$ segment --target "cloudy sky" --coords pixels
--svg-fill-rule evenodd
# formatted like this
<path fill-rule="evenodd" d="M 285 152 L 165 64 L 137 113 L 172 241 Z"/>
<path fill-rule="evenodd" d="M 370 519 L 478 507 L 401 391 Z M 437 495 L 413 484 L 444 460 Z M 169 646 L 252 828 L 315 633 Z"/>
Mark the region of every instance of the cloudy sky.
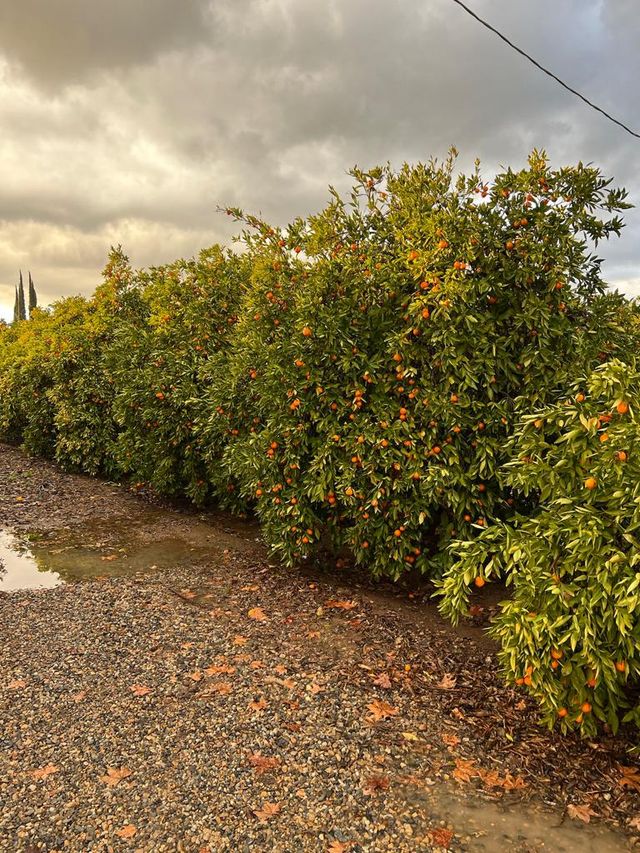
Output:
<path fill-rule="evenodd" d="M 345 188 L 347 168 L 441 156 L 455 144 L 464 169 L 479 155 L 489 176 L 498 164 L 521 165 L 532 147 L 546 147 L 555 165 L 591 160 L 630 190 L 631 200 L 640 205 L 640 142 L 604 119 L 536 70 L 449 0 L 111 0 L 99 4 L 80 0 L 5 0 L 0 7 L 0 315 L 10 316 L 18 269 L 31 270 L 44 304 L 69 293 L 89 293 L 98 282 L 110 244 L 122 243 L 135 265 L 165 262 L 231 236 L 231 222 L 216 212 L 216 205 L 237 204 L 281 223 L 316 210 L 326 201 L 328 183 Z M 636 0 L 467 0 L 468 4 L 562 78 L 635 129 L 640 130 L 640 9 Z M 640 292 L 640 211 L 630 211 L 622 240 L 603 248 L 606 279 L 629 292 Z"/>

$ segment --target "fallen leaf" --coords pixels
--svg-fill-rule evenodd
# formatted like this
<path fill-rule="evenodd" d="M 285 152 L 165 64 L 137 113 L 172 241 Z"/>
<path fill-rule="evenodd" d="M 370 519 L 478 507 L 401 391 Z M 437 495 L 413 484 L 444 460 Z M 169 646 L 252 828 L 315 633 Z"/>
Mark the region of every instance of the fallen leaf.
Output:
<path fill-rule="evenodd" d="M 112 554 L 107 556 L 102 556 L 101 559 L 102 561 L 109 562 L 114 561 L 118 559 L 118 555 L 116 554 Z"/>
<path fill-rule="evenodd" d="M 192 599 L 196 597 L 197 593 L 190 589 L 185 589 L 180 591 L 183 597 L 188 599 Z"/>
<path fill-rule="evenodd" d="M 505 790 L 512 790 L 521 789 L 526 787 L 526 783 L 523 778 L 519 776 L 512 777 L 508 772 L 502 780 L 501 779 L 500 786 Z"/>
<path fill-rule="evenodd" d="M 448 850 L 454 835 L 452 831 L 445 828 L 437 828 L 430 831 L 429 836 L 432 844 L 436 847 Z"/>
<path fill-rule="evenodd" d="M 32 771 L 32 775 L 34 779 L 42 779 L 59 772 L 60 768 L 57 766 L 52 764 L 48 764 L 41 768 Z"/>
<path fill-rule="evenodd" d="M 284 665 L 280 664 L 274 667 L 273 670 L 276 674 L 283 675 L 287 672 L 287 668 Z"/>
<path fill-rule="evenodd" d="M 248 610 L 248 614 L 249 618 L 262 622 L 268 620 L 266 615 L 261 607 L 255 607 Z"/>
<path fill-rule="evenodd" d="M 229 695 L 233 691 L 233 687 L 230 683 L 226 682 L 214 682 L 207 686 L 206 693 L 218 693 L 221 695 Z"/>
<path fill-rule="evenodd" d="M 358 607 L 357 602 L 349 600 L 332 600 L 327 602 L 324 606 L 327 608 L 341 609 L 342 610 L 349 611 L 354 609 Z"/>
<path fill-rule="evenodd" d="M 362 789 L 364 793 L 369 796 L 373 796 L 379 792 L 388 790 L 390 785 L 390 781 L 388 777 L 383 775 L 375 775 L 366 779 Z"/>
<path fill-rule="evenodd" d="M 332 841 L 327 849 L 327 853 L 346 853 L 352 846 L 352 842 L 342 842 L 338 840 Z"/>
<path fill-rule="evenodd" d="M 279 766 L 281 762 L 278 758 L 274 757 L 263 756 L 261 753 L 256 753 L 248 756 L 249 762 L 254 769 L 257 775 L 261 775 L 264 773 L 274 769 Z"/>
<path fill-rule="evenodd" d="M 133 685 L 130 689 L 135 695 L 140 697 L 148 694 L 152 692 L 151 688 L 143 685 Z"/>
<path fill-rule="evenodd" d="M 640 815 L 630 819 L 628 822 L 629 827 L 636 830 L 640 830 Z"/>
<path fill-rule="evenodd" d="M 119 768 L 114 768 L 108 767 L 105 775 L 99 777 L 101 781 L 110 787 L 116 787 L 122 779 L 129 777 L 133 771 L 125 767 Z"/>
<path fill-rule="evenodd" d="M 123 839 L 127 839 L 131 838 L 137 833 L 137 829 L 133 824 L 128 824 L 121 828 L 114 833 L 119 837 Z"/>
<path fill-rule="evenodd" d="M 192 673 L 188 674 L 188 678 L 189 678 L 195 682 L 199 682 L 204 678 L 203 673 L 199 670 L 197 670 Z"/>
<path fill-rule="evenodd" d="M 268 705 L 267 701 L 262 697 L 258 699 L 254 699 L 249 703 L 248 708 L 253 711 L 259 713 L 263 711 Z"/>
<path fill-rule="evenodd" d="M 261 669 L 265 667 L 265 665 L 262 661 L 258 660 L 253 660 L 250 664 L 250 668 L 254 670 L 256 670 Z"/>
<path fill-rule="evenodd" d="M 456 781 L 463 782 L 469 782 L 471 778 L 480 775 L 478 770 L 475 766 L 475 762 L 472 760 L 458 758 L 455 762 L 456 766 L 452 773 L 453 776 Z"/>
<path fill-rule="evenodd" d="M 186 642 L 181 644 L 180 648 L 184 650 L 186 650 L 190 649 L 195 645 L 194 642 Z"/>
<path fill-rule="evenodd" d="M 388 674 L 383 672 L 376 677 L 373 681 L 374 684 L 384 689 L 388 689 L 392 687 L 392 684 Z"/>
<path fill-rule="evenodd" d="M 265 823 L 281 812 L 281 805 L 278 803 L 265 802 L 260 809 L 257 809 L 253 812 L 261 823 Z"/>
<path fill-rule="evenodd" d="M 207 676 L 211 676 L 219 674 L 232 674 L 236 672 L 236 667 L 229 665 L 212 665 L 205 669 L 204 672 Z"/>
<path fill-rule="evenodd" d="M 17 679 L 9 682 L 8 687 L 10 689 L 22 689 L 27 686 L 27 682 L 22 679 Z"/>
<path fill-rule="evenodd" d="M 74 694 L 73 698 L 74 702 L 78 703 L 82 701 L 86 698 L 87 692 L 86 690 L 82 690 L 75 694 Z"/>
<path fill-rule="evenodd" d="M 591 816 L 597 816 L 597 812 L 593 811 L 588 804 L 577 805 L 573 804 L 569 804 L 567 807 L 567 812 L 571 818 L 580 820 L 585 823 L 589 823 Z"/>
<path fill-rule="evenodd" d="M 416 733 L 412 732 L 402 732 L 402 736 L 405 740 L 410 741 L 418 741 L 419 739 L 418 735 Z"/>
<path fill-rule="evenodd" d="M 324 687 L 318 684 L 314 681 L 307 685 L 307 691 L 313 695 L 316 695 L 324 691 Z"/>
<path fill-rule="evenodd" d="M 622 787 L 628 787 L 640 793 L 640 772 L 637 767 L 620 765 L 619 768 L 623 776 L 619 779 L 619 785 Z"/>
<path fill-rule="evenodd" d="M 248 638 L 244 636 L 240 635 L 236 635 L 233 640 L 233 644 L 239 646 L 243 646 L 248 642 Z"/>
<path fill-rule="evenodd" d="M 443 677 L 439 683 L 438 681 L 437 687 L 444 689 L 451 689 L 455 687 L 457 682 L 456 678 L 450 673 L 445 673 Z"/>
<path fill-rule="evenodd" d="M 442 733 L 441 738 L 442 742 L 449 747 L 453 748 L 460 744 L 460 739 L 456 735 L 448 733 Z"/>
<path fill-rule="evenodd" d="M 376 699 L 366 706 L 371 713 L 371 719 L 376 722 L 380 721 L 399 714 L 398 709 L 384 701 Z"/>

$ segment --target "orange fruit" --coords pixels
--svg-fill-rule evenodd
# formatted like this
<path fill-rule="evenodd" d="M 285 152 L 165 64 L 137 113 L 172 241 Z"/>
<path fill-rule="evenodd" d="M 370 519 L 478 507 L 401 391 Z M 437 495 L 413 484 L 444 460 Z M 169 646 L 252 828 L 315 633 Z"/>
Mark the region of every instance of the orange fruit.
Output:
<path fill-rule="evenodd" d="M 311 328 L 307 326 L 303 327 L 302 332 L 303 336 L 308 337 L 312 336 L 313 333 Z"/>
<path fill-rule="evenodd" d="M 584 487 L 588 490 L 594 490 L 597 486 L 597 480 L 593 477 L 589 477 L 585 480 L 584 485 Z"/>
<path fill-rule="evenodd" d="M 510 240 L 505 243 L 505 246 L 507 250 L 511 250 L 513 249 L 515 244 L 514 243 L 514 242 Z"/>
<path fill-rule="evenodd" d="M 629 411 L 629 407 L 628 403 L 624 401 L 619 401 L 616 407 L 618 413 L 621 414 L 625 414 Z"/>
<path fill-rule="evenodd" d="M 551 650 L 551 656 L 554 660 L 558 660 L 562 659 L 563 655 L 564 654 L 562 650 L 558 650 L 555 649 Z"/>
<path fill-rule="evenodd" d="M 580 403 L 584 402 L 585 398 L 585 395 L 582 393 L 578 393 L 575 398 L 576 402 Z"/>
<path fill-rule="evenodd" d="M 482 588 L 486 583 L 485 579 L 483 577 L 479 576 L 475 578 L 474 583 L 477 588 Z"/>
<path fill-rule="evenodd" d="M 439 241 L 437 245 L 439 249 L 444 249 L 448 248 L 449 244 L 446 240 L 443 239 Z"/>
<path fill-rule="evenodd" d="M 604 443 L 609 440 L 609 436 L 608 433 L 602 433 L 599 439 L 601 443 Z"/>
<path fill-rule="evenodd" d="M 618 672 L 624 673 L 626 670 L 626 665 L 625 661 L 618 661 L 615 663 L 615 667 Z"/>
<path fill-rule="evenodd" d="M 458 402 L 458 398 L 459 399 L 457 394 L 453 393 L 450 397 L 450 401 L 454 404 Z"/>
<path fill-rule="evenodd" d="M 583 714 L 587 714 L 591 712 L 592 708 L 591 704 L 588 702 L 584 702 L 581 706 L 581 710 Z"/>
<path fill-rule="evenodd" d="M 430 313 L 429 309 L 425 307 L 422 311 L 422 316 L 424 319 L 428 319 L 430 317 Z"/>
<path fill-rule="evenodd" d="M 567 716 L 568 712 L 566 708 L 563 707 L 559 709 L 557 713 L 558 717 L 563 718 Z"/>
<path fill-rule="evenodd" d="M 627 460 L 627 454 L 625 451 L 621 450 L 616 453 L 616 457 L 618 461 L 623 462 Z"/>

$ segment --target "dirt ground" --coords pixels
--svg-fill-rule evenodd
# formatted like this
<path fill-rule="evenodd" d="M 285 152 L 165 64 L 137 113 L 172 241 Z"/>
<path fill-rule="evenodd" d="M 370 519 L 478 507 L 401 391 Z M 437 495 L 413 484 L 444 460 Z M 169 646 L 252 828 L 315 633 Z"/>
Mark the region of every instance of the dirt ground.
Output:
<path fill-rule="evenodd" d="M 629 753 L 633 735 L 589 741 L 549 733 L 538 726 L 534 706 L 500 679 L 493 647 L 477 623 L 451 629 L 428 600 L 428 589 L 375 585 L 330 566 L 289 571 L 270 563 L 256 524 L 216 513 L 152 503 L 120 486 L 62 472 L 53 465 L 0 444 L 0 527 L 27 544 L 40 563 L 68 582 L 51 589 L 0 593 L 0 851 L 268 851 L 577 850 L 610 851 L 635 847 L 640 833 L 640 793 L 632 783 L 637 762 Z"/>

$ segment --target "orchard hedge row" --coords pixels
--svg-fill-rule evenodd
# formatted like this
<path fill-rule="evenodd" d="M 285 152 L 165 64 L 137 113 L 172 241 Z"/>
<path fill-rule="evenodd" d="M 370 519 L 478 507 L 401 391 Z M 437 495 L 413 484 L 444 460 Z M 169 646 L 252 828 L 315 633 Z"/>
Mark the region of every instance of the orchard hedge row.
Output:
<path fill-rule="evenodd" d="M 577 437 L 565 439 L 570 418 L 583 412 L 561 404 L 578 378 L 597 372 L 586 408 L 605 404 L 596 382 L 625 371 L 614 359 L 632 357 L 637 345 L 637 310 L 621 296 L 606 291 L 594 245 L 621 230 L 625 196 L 590 166 L 551 170 L 544 155 L 534 151 L 525 170 L 503 172 L 486 184 L 477 168 L 470 176 L 454 177 L 454 155 L 443 163 L 353 171 L 354 187 L 348 202 L 332 191 L 331 203 L 319 214 L 280 229 L 234 209 L 227 212 L 245 224 L 241 254 L 215 247 L 190 260 L 136 272 L 119 249 L 112 251 L 102 282 L 91 299 L 70 298 L 0 332 L 0 435 L 71 468 L 144 482 L 160 492 L 257 512 L 271 549 L 289 565 L 327 550 L 346 551 L 375 575 L 397 578 L 410 569 L 442 580 L 443 610 L 455 618 L 467 608 L 469 586 L 500 576 L 512 582 L 517 593 L 493 627 L 502 641 L 504 669 L 538 696 L 547 719 L 591 731 L 595 715 L 615 726 L 639 673 L 627 639 L 639 640 L 633 588 L 628 619 L 602 622 L 600 608 L 618 612 L 629 569 L 601 569 L 615 589 L 590 574 L 594 533 L 583 520 L 585 506 L 607 517 L 606 496 L 620 490 L 616 480 L 604 478 L 586 498 L 578 486 L 585 472 L 585 451 Z M 542 531 L 568 514 L 582 548 L 566 546 L 563 532 Z M 530 566 L 566 561 L 572 587 Z M 615 443 L 597 442 L 592 450 L 604 471 Z M 565 475 L 577 498 L 559 515 L 555 502 L 565 498 Z M 512 545 L 522 539 L 531 546 L 540 537 L 551 556 Z M 634 424 L 636 385 L 630 385 L 626 425 Z M 631 479 L 636 469 L 624 461 L 609 470 Z M 551 647 L 562 663 L 548 671 L 542 666 Z M 578 668 L 597 686 L 577 688 Z M 613 679 L 605 657 L 625 666 Z M 543 616 L 522 619 L 524 607 Z M 535 461 L 521 470 L 523 453 Z"/>

